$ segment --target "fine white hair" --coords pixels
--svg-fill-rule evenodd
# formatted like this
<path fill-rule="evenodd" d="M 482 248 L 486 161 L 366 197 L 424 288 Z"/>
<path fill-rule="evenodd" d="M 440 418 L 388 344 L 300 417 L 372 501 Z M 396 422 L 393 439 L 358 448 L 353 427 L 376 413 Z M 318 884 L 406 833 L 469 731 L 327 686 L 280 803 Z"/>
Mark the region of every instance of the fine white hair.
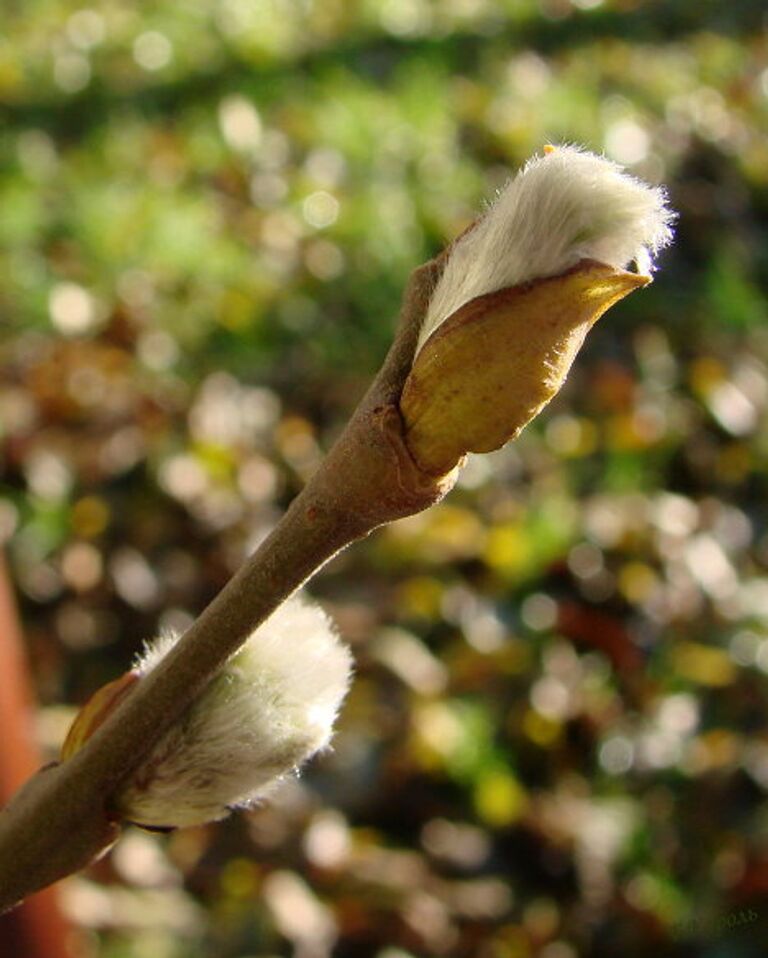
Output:
<path fill-rule="evenodd" d="M 559 275 L 586 258 L 617 268 L 623 268 L 635 261 L 641 273 L 653 269 L 653 256 L 672 239 L 673 212 L 668 208 L 666 192 L 660 187 L 651 187 L 624 172 L 617 164 L 574 146 L 559 146 L 531 159 L 505 186 L 484 215 L 449 250 L 447 263 L 431 298 L 418 343 L 418 350 L 444 320 L 466 303 L 478 296 L 535 279 Z"/>
<path fill-rule="evenodd" d="M 149 754 L 120 795 L 120 809 L 127 819 L 150 827 L 172 827 L 192 825 L 223 818 L 231 808 L 250 805 L 330 741 L 337 713 L 350 683 L 351 655 L 336 635 L 331 621 L 319 606 L 295 596 L 279 607 L 251 636 Z M 134 668 L 141 677 L 153 669 L 174 645 L 179 636 L 167 633 L 148 646 Z"/>

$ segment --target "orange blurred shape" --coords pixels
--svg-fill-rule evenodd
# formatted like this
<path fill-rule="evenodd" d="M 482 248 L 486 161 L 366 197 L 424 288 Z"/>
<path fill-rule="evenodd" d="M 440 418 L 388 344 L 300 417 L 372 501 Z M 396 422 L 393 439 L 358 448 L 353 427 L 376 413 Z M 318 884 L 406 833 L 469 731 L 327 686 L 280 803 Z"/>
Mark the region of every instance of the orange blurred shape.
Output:
<path fill-rule="evenodd" d="M 18 788 L 41 767 L 42 760 L 34 734 L 34 715 L 33 700 L 22 638 L 5 562 L 0 553 L 0 704 L 0 723 L 3 733 L 0 743 L 0 801 L 4 805 Z M 0 952 L 4 955 L 22 958 L 77 958 L 78 952 L 76 935 L 60 911 L 55 888 L 49 888 L 31 896 L 17 909 L 0 917 Z"/>

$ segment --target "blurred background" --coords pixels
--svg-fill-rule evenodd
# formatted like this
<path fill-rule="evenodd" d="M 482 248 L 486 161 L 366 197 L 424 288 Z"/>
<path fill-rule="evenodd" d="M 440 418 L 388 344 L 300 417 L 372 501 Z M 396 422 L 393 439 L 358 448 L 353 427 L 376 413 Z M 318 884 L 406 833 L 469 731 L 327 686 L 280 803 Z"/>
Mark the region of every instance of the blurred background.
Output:
<path fill-rule="evenodd" d="M 264 807 L 213 826 L 160 836 L 130 829 L 107 859 L 57 887 L 72 954 L 86 958 L 465 958 L 604 958 L 654 955 L 758 958 L 768 940 L 768 428 L 768 326 L 768 35 L 760 0 L 204 0 L 191 4 L 110 0 L 89 7 L 70 0 L 5 0 L 0 18 L 0 534 L 20 612 L 34 693 L 36 739 L 52 758 L 78 703 L 128 666 L 145 637 L 188 625 L 275 521 L 320 461 L 384 356 L 407 274 L 461 231 L 512 172 L 546 142 L 578 142 L 667 187 L 680 216 L 677 245 L 663 255 L 655 285 L 615 307 L 593 332 L 562 393 L 512 447 L 468 462 L 454 493 L 431 511 L 381 530 L 334 561 L 311 585 L 354 650 L 358 673 L 330 753 Z"/>

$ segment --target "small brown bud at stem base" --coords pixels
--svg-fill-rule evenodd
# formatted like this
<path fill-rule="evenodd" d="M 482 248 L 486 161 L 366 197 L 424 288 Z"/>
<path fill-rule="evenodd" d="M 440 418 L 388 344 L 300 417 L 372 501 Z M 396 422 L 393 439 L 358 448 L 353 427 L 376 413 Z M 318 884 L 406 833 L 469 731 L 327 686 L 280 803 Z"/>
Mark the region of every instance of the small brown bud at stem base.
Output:
<path fill-rule="evenodd" d="M 404 387 L 400 407 L 405 426 L 405 440 L 413 458 L 425 473 L 439 477 L 451 471 L 467 452 L 491 452 L 515 437 L 559 390 L 589 329 L 608 308 L 632 291 L 649 283 L 651 278 L 584 259 L 565 273 L 480 296 L 465 304 L 437 328 L 419 352 Z"/>
<path fill-rule="evenodd" d="M 62 746 L 61 753 L 62 760 L 68 759 L 78 751 L 124 697 L 131 691 L 140 678 L 136 673 L 129 671 L 97 690 L 88 700 L 78 714 L 70 729 Z"/>

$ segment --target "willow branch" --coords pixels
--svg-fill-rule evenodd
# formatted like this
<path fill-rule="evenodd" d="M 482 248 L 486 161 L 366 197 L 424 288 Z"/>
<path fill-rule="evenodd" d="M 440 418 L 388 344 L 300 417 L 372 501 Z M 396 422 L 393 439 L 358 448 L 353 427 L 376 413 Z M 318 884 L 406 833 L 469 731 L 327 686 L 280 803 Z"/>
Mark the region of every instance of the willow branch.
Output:
<path fill-rule="evenodd" d="M 411 365 L 426 305 L 441 268 L 441 257 L 414 271 L 405 296 L 396 337 L 383 366 L 344 431 L 326 459 L 268 537 L 192 625 L 166 659 L 144 679 L 73 758 L 38 771 L 0 814 L 0 910 L 7 910 L 33 892 L 85 866 L 114 842 L 120 830 L 110 801 L 118 788 L 248 636 L 292 593 L 343 548 L 381 524 L 425 508 L 443 496 L 453 481 L 426 476 L 414 463 L 403 440 L 398 401 Z"/>

